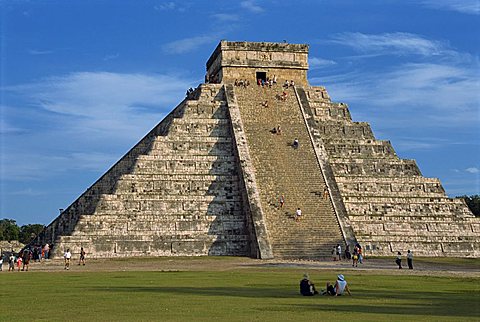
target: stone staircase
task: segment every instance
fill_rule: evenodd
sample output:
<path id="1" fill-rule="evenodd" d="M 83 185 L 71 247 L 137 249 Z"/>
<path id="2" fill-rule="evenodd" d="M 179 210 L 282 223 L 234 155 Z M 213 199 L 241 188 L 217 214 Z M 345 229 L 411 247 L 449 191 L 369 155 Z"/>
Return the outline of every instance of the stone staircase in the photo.
<path id="1" fill-rule="evenodd" d="M 398 157 L 389 141 L 376 140 L 368 123 L 352 121 L 348 108 L 345 104 L 331 102 L 324 87 L 306 87 L 298 89 L 300 99 L 307 113 L 314 120 L 313 127 L 317 137 L 317 144 L 324 146 L 327 158 L 332 170 L 335 181 L 338 187 L 356 238 L 370 255 L 390 255 L 399 251 L 404 252 L 411 248 L 417 255 L 432 256 L 478 256 L 480 245 L 480 220 L 475 219 L 462 200 L 448 198 L 438 178 L 424 178 L 414 160 L 405 160 Z"/>
<path id="2" fill-rule="evenodd" d="M 340 228 L 329 198 L 324 199 L 323 193 L 325 184 L 293 88 L 287 89 L 287 98 L 284 102 L 279 98 L 283 90 L 279 84 L 270 88 L 254 85 L 246 88 L 238 87 L 234 89 L 243 123 L 254 168 L 262 206 L 266 219 L 266 223 L 273 251 L 274 257 L 312 259 L 330 256 L 332 248 L 339 243 L 344 244 Z M 297 206 L 301 208 L 303 216 L 298 223 L 293 219 Z M 280 126 L 282 130 L 280 135 L 271 133 L 272 128 Z M 285 205 L 281 210 L 278 201 L 283 194 L 285 198 Z M 292 147 L 292 142 L 296 137 L 300 143 L 298 150 Z M 262 105 L 268 101 L 268 108 Z"/>
<path id="3" fill-rule="evenodd" d="M 43 244 L 47 242 L 55 245 L 54 254 L 60 257 L 65 248 L 69 248 L 75 253 L 79 252 L 80 247 L 84 247 L 90 257 L 107 257 L 151 255 L 156 256 L 229 255 L 248 256 L 250 251 L 250 234 L 247 228 L 247 219 L 243 209 L 242 190 L 239 183 L 238 167 L 224 92 L 221 85 L 205 84 L 200 86 L 190 98 L 184 101 L 76 201 L 59 216 L 45 231 L 38 241 Z"/>

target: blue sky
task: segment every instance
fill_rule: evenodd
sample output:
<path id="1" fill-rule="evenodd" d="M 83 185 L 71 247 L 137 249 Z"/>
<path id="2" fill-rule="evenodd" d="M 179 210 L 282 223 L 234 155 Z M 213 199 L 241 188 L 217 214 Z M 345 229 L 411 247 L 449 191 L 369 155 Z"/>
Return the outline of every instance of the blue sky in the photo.
<path id="1" fill-rule="evenodd" d="M 197 86 L 203 79 L 206 61 L 220 40 L 310 43 L 310 84 L 326 86 L 334 101 L 347 103 L 355 121 L 369 121 L 377 138 L 390 140 L 401 158 L 416 159 L 424 176 L 440 178 L 449 196 L 480 194 L 480 100 L 479 67 L 480 3 L 474 0 L 364 1 L 282 1 L 276 0 L 250 1 L 120 1 L 102 0 L 42 1 L 0 0 L 0 153 L 0 218 L 13 218 L 20 224 L 35 223 L 47 224 L 83 192 L 181 101 L 187 88 Z"/>

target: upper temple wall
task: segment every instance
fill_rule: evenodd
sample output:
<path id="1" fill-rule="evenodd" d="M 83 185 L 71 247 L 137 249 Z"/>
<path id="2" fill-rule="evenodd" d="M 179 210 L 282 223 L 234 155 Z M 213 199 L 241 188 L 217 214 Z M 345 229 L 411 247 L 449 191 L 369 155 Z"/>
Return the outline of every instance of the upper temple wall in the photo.
<path id="1" fill-rule="evenodd" d="M 271 78 L 276 74 L 278 82 L 283 82 L 286 80 L 293 80 L 300 85 L 308 85 L 307 79 L 308 61 L 308 45 L 304 44 L 271 43 L 265 42 L 237 42 L 221 41 L 207 62 L 207 74 L 212 82 L 223 83 L 233 82 L 237 79 L 246 79 L 253 83 L 255 82 L 259 73 L 266 73 L 266 78 Z"/>

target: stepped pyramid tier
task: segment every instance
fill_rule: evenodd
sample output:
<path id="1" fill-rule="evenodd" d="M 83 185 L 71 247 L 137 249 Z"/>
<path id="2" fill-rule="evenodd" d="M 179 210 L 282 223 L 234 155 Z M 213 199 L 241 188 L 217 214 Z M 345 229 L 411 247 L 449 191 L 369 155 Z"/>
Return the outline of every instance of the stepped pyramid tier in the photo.
<path id="1" fill-rule="evenodd" d="M 83 246 L 92 257 L 134 256 L 147 255 L 158 256 L 231 255 L 260 257 L 250 232 L 256 230 L 251 228 L 243 194 L 247 190 L 242 186 L 232 129 L 222 85 L 202 84 L 119 161 L 56 219 L 46 229 L 40 237 L 40 243 L 54 243 L 54 255 L 61 255 L 64 249 L 69 248 L 76 253 Z"/>
<path id="2" fill-rule="evenodd" d="M 347 105 L 332 102 L 325 88 L 307 86 L 296 88 L 298 98 L 307 116 L 309 126 L 316 145 L 321 149 L 323 158 L 329 167 L 328 175 L 338 188 L 343 203 L 357 240 L 363 245 L 367 254 L 376 255 L 390 255 L 398 251 L 403 252 L 409 249 L 422 256 L 480 256 L 480 219 L 474 217 L 462 199 L 448 199 L 439 179 L 423 177 L 414 160 L 399 159 L 390 142 L 376 140 L 368 123 L 352 121 Z"/>
<path id="3" fill-rule="evenodd" d="M 135 146 L 52 222 L 33 243 L 54 244 L 53 255 L 58 257 L 67 247 L 77 254 L 82 246 L 91 257 L 228 255 L 261 258 L 317 259 L 331 256 L 331 250 L 338 244 L 352 246 L 359 241 L 367 255 L 389 255 L 397 251 L 413 250 L 417 255 L 434 256 L 480 256 L 480 220 L 472 215 L 463 201 L 448 198 L 439 180 L 423 177 L 414 160 L 399 159 L 389 141 L 376 140 L 368 123 L 352 121 L 347 104 L 332 102 L 325 88 L 310 86 L 307 81 L 308 61 L 308 45 L 221 41 L 207 63 L 206 83 L 200 85 Z M 261 86 L 256 83 L 276 79 L 278 83 Z M 294 86 L 282 87 L 286 80 L 295 82 Z M 294 220 L 298 207 L 302 212 L 300 219 Z"/>

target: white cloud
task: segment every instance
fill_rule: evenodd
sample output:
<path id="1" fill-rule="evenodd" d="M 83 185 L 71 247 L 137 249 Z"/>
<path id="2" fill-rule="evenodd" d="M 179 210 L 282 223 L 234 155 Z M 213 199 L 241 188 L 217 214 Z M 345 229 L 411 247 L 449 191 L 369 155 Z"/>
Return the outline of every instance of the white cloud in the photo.
<path id="1" fill-rule="evenodd" d="M 104 61 L 108 61 L 116 59 L 119 57 L 119 53 L 114 53 L 116 54 L 111 54 L 105 55 L 103 59 Z"/>
<path id="2" fill-rule="evenodd" d="M 247 1 L 242 1 L 240 4 L 241 7 L 250 11 L 253 13 L 260 13 L 264 11 L 265 10 L 254 2 L 256 1 L 250 0 L 245 0 Z"/>
<path id="3" fill-rule="evenodd" d="M 389 54 L 400 55 L 415 54 L 425 56 L 432 56 L 445 54 L 446 52 L 450 52 L 447 45 L 442 42 L 430 40 L 418 35 L 400 32 L 379 34 L 365 34 L 357 32 L 345 32 L 347 33 L 336 34 L 331 37 L 332 42 L 351 47 L 356 50 L 363 53 L 372 53 L 388 55 Z"/>
<path id="4" fill-rule="evenodd" d="M 420 142 L 417 140 L 404 140 L 400 139 L 399 141 L 398 138 L 395 142 L 395 148 L 399 151 L 406 151 L 423 150 L 421 151 L 429 150 L 433 149 L 439 146 L 439 144 L 430 142 Z"/>
<path id="5" fill-rule="evenodd" d="M 405 117 L 411 113 L 417 115 L 416 121 L 422 121 L 421 116 L 448 126 L 457 126 L 461 124 L 474 124 L 480 122 L 478 113 L 480 98 L 480 86 L 475 66 L 456 66 L 448 64 L 420 63 L 408 63 L 394 67 L 391 71 L 381 72 L 363 72 L 349 73 L 344 77 L 324 77 L 312 79 L 312 83 L 326 80 L 330 83 L 327 87 L 332 97 L 343 101 L 359 103 L 395 110 L 402 110 Z"/>
<path id="6" fill-rule="evenodd" d="M 182 54 L 194 51 L 198 48 L 206 44 L 212 44 L 212 46 L 217 42 L 220 37 L 217 33 L 214 35 L 210 35 L 198 36 L 177 40 L 166 44 L 162 47 L 164 52 L 172 54 Z"/>
<path id="7" fill-rule="evenodd" d="M 34 190 L 31 188 L 26 188 L 26 189 L 14 191 L 9 192 L 9 195 L 15 195 L 32 197 L 37 196 L 45 195 L 46 193 L 46 192 Z"/>
<path id="8" fill-rule="evenodd" d="M 169 2 L 159 3 L 159 4 L 154 6 L 154 9 L 158 11 L 162 11 L 175 10 L 177 7 L 176 3 L 171 1 Z"/>
<path id="9" fill-rule="evenodd" d="M 335 61 L 321 58 L 317 57 L 310 57 L 309 60 L 309 68 L 312 69 L 316 69 L 334 65 L 337 63 Z"/>
<path id="10" fill-rule="evenodd" d="M 212 15 L 212 18 L 222 22 L 234 22 L 239 20 L 240 18 L 239 16 L 235 14 L 231 14 L 219 13 L 220 14 L 216 14 Z"/>
<path id="11" fill-rule="evenodd" d="M 180 79 L 164 75 L 126 74 L 103 72 L 78 72 L 64 76 L 47 78 L 38 83 L 8 87 L 5 90 L 29 96 L 33 103 L 49 111 L 58 113 L 85 117 L 89 119 L 98 119 L 108 115 L 108 119 L 114 119 L 121 113 L 128 113 L 138 106 L 170 104 L 176 102 L 173 93 L 183 92 L 191 83 Z"/>
<path id="12" fill-rule="evenodd" d="M 6 131 L 0 162 L 2 166 L 2 179 L 17 180 L 35 179 L 46 175 L 72 170 L 98 171 L 106 169 L 142 137 L 182 100 L 186 89 L 195 85 L 176 76 L 135 74 L 124 74 L 101 72 L 80 72 L 58 77 L 46 78 L 37 83 L 7 87 L 2 90 L 27 100 L 24 109 L 22 106 L 2 108 L 2 131 Z M 23 129 L 20 136 L 9 124 L 27 124 L 31 127 Z"/>
<path id="13" fill-rule="evenodd" d="M 41 50 L 32 49 L 28 50 L 28 52 L 30 55 L 44 55 L 51 54 L 54 52 L 50 50 Z"/>
<path id="14" fill-rule="evenodd" d="M 422 0 L 420 3 L 425 6 L 436 9 L 456 11 L 462 13 L 467 14 L 480 15 L 480 2 L 477 0 Z"/>
<path id="15" fill-rule="evenodd" d="M 23 131 L 24 130 L 20 127 L 13 125 L 9 122 L 8 122 L 3 118 L 1 118 L 0 121 L 0 134 L 19 133 Z M 3 110 L 7 107 L 3 106 L 0 108 Z"/>
<path id="16" fill-rule="evenodd" d="M 480 173 L 480 169 L 475 167 L 470 167 L 466 169 L 465 170 L 465 171 L 472 174 L 476 174 Z"/>

